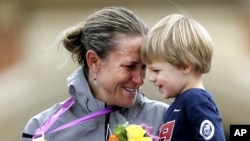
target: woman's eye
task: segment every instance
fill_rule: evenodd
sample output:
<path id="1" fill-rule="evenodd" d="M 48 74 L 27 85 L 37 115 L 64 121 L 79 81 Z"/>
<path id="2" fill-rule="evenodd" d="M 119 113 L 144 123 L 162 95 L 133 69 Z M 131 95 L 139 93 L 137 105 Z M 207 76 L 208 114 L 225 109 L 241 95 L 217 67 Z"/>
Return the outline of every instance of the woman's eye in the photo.
<path id="1" fill-rule="evenodd" d="M 130 65 L 126 66 L 127 68 L 131 69 L 135 68 L 135 65 Z"/>
<path id="2" fill-rule="evenodd" d="M 145 70 L 146 69 L 146 65 L 144 63 L 142 66 L 142 70 Z"/>

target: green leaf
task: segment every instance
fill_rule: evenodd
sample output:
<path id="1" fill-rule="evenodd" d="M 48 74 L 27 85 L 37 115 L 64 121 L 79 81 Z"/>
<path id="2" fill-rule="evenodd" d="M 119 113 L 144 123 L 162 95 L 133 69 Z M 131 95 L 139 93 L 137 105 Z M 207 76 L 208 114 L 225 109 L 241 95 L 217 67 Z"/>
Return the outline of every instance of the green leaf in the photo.
<path id="1" fill-rule="evenodd" d="M 128 140 L 127 136 L 126 125 L 122 124 L 119 124 L 115 129 L 114 127 L 113 134 L 115 134 L 117 137 L 118 135 L 119 141 L 127 141 Z"/>

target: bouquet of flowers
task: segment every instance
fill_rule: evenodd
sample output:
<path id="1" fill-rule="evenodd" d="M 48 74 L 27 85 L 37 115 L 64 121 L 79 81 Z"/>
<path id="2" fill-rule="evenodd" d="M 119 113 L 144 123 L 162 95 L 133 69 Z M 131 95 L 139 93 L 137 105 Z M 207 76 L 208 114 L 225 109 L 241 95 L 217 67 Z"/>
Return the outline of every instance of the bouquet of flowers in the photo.
<path id="1" fill-rule="evenodd" d="M 157 136 L 151 135 L 152 129 L 152 127 L 150 127 L 144 124 L 136 125 L 134 124 L 130 125 L 126 123 L 127 124 L 120 124 L 115 128 L 114 129 L 112 134 L 109 138 L 108 141 L 159 141 L 160 138 Z"/>

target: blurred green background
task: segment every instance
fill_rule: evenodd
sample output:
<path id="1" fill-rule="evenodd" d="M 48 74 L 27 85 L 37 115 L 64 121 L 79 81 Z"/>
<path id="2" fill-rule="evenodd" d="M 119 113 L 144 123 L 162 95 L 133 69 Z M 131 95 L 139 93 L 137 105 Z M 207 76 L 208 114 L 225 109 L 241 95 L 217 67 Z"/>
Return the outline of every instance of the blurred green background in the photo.
<path id="1" fill-rule="evenodd" d="M 123 6 L 132 10 L 137 14 L 142 17 L 150 28 L 158 21 L 165 16 L 172 13 L 182 13 L 187 14 L 202 24 L 209 32 L 214 40 L 215 46 L 213 62 L 211 72 L 204 76 L 205 87 L 213 93 L 216 102 L 222 114 L 225 133 L 229 137 L 229 124 L 250 124 L 250 36 L 250 0 L 142 0 L 47 0 L 0 0 L 0 110 L 2 113 L 0 117 L 0 136 L 2 141 L 15 141 L 19 140 L 26 122 L 34 115 L 56 103 L 61 101 L 68 97 L 68 92 L 66 86 L 66 77 L 78 67 L 70 60 L 69 54 L 51 47 L 59 32 L 85 19 L 88 15 L 101 8 L 107 6 Z M 163 99 L 155 87 L 146 80 L 143 88 L 148 97 L 169 103 L 173 101 Z"/>

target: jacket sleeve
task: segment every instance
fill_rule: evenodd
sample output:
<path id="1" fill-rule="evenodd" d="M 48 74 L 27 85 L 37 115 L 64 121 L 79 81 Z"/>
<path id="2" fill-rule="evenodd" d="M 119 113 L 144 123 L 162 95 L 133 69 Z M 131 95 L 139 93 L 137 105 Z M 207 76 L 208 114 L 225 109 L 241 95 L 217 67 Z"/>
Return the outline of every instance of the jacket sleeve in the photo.
<path id="1" fill-rule="evenodd" d="M 39 128 L 40 124 L 39 125 L 39 120 L 36 118 L 34 117 L 30 119 L 26 125 L 24 129 L 22 134 L 21 141 L 32 141 L 33 136 L 36 129 Z"/>
<path id="2" fill-rule="evenodd" d="M 24 128 L 21 139 L 19 140 L 22 141 L 32 141 L 33 136 L 36 130 L 37 129 L 42 125 L 44 121 L 50 117 L 48 116 L 50 116 L 59 108 L 61 104 L 55 104 L 55 105 L 48 109 L 32 117 L 27 123 Z"/>

